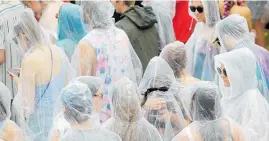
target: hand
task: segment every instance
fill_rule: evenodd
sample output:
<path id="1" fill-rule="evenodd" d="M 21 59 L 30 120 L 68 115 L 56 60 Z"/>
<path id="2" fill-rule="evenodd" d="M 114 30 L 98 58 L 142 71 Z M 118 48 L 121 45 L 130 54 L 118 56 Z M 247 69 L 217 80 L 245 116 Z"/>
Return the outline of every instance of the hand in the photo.
<path id="1" fill-rule="evenodd" d="M 166 105 L 166 101 L 165 103 L 164 99 L 160 98 L 156 98 L 154 99 L 148 99 L 145 104 L 144 107 L 145 109 L 150 110 L 159 110 L 165 107 Z"/>
<path id="2" fill-rule="evenodd" d="M 16 87 L 18 88 L 19 82 L 19 77 L 16 75 L 8 71 L 7 72 L 8 74 L 14 82 Z M 13 70 L 16 70 L 19 74 L 20 72 L 20 68 L 16 68 Z"/>

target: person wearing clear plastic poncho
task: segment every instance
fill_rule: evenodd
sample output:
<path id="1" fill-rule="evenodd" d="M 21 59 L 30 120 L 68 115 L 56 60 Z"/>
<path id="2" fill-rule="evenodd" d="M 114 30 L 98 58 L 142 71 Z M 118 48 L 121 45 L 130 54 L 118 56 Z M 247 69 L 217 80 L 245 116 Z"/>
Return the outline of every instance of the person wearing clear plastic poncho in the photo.
<path id="1" fill-rule="evenodd" d="M 87 76 L 91 75 L 99 77 L 105 82 L 103 91 L 104 97 L 104 107 L 101 116 L 101 120 L 104 121 L 108 119 L 111 115 L 109 100 L 107 94 L 108 87 L 114 82 L 125 76 L 129 78 L 134 82 L 139 83 L 142 76 L 142 65 L 140 61 L 132 47 L 127 35 L 123 30 L 116 28 L 111 19 L 114 9 L 113 5 L 108 0 L 104 1 L 84 1 L 82 5 L 83 5 L 83 13 L 85 22 L 87 23 L 89 28 L 89 32 L 80 42 L 77 48 L 73 57 L 72 63 L 77 71 L 77 75 L 82 76 Z"/>
<path id="2" fill-rule="evenodd" d="M 109 120 L 104 123 L 104 127 L 105 127 L 119 135 L 123 141 L 162 141 L 162 139 L 157 129 L 151 124 L 143 117 L 142 110 L 140 104 L 140 94 L 137 85 L 127 78 L 122 78 L 122 79 L 114 83 L 111 87 L 109 91 L 109 94 L 112 105 L 112 116 Z"/>
<path id="3" fill-rule="evenodd" d="M 141 105 L 146 111 L 145 116 L 146 119 L 157 128 L 162 137 L 164 141 L 169 141 L 185 127 L 186 123 L 182 114 L 181 110 L 174 97 L 174 91 L 168 91 L 171 86 L 176 83 L 176 79 L 175 79 L 173 71 L 169 66 L 169 65 L 166 61 L 159 57 L 155 57 L 150 60 L 143 77 L 139 86 L 140 91 L 144 98 L 143 99 Z"/>
<path id="4" fill-rule="evenodd" d="M 92 76 L 81 76 L 76 78 L 76 81 L 78 81 L 87 85 L 91 92 L 92 93 L 94 109 L 93 110 L 96 116 L 97 115 L 101 112 L 101 109 L 103 105 L 103 99 L 102 88 L 103 82 L 101 78 Z M 63 137 L 67 130 L 71 128 L 69 123 L 64 119 L 64 116 L 62 112 L 59 113 L 54 119 L 53 125 L 51 130 L 49 140 L 52 141 L 58 141 L 59 139 Z M 59 108 L 62 106 L 59 106 L 55 108 Z M 58 103 L 61 103 L 59 99 Z"/>
<path id="5" fill-rule="evenodd" d="M 63 110 L 64 118 L 67 120 L 71 127 L 65 134 L 61 139 L 61 141 L 88 141 L 92 140 L 105 141 L 121 141 L 120 137 L 116 134 L 104 128 L 100 127 L 100 124 L 98 119 L 99 118 L 94 115 L 94 110 L 93 99 L 91 91 L 86 84 L 78 81 L 74 81 L 76 82 L 72 82 L 63 89 L 60 96 L 63 107 L 62 110 Z"/>
<path id="6" fill-rule="evenodd" d="M 216 38 L 215 33 L 215 27 L 216 23 L 220 20 L 220 16 L 218 4 L 217 0 L 203 0 L 199 1 L 195 0 L 190 0 L 189 5 L 189 11 L 190 15 L 196 19 L 197 21 L 194 31 L 189 39 L 185 45 L 188 59 L 187 68 L 191 75 L 201 80 L 211 81 L 215 79 L 214 61 L 213 60 L 214 55 L 219 54 L 219 46 L 217 42 L 215 42 Z"/>
<path id="7" fill-rule="evenodd" d="M 62 5 L 60 10 L 58 24 L 58 38 L 57 45 L 64 50 L 69 59 L 71 60 L 71 58 L 77 45 L 82 38 L 87 34 L 87 30 L 83 22 L 82 10 L 80 6 L 68 3 L 66 3 Z"/>
<path id="8" fill-rule="evenodd" d="M 185 111 L 184 106 L 183 108 L 181 97 L 183 97 L 190 94 L 190 90 L 188 89 L 192 89 L 193 86 L 199 82 L 199 80 L 193 77 L 186 71 L 187 61 L 186 49 L 184 48 L 184 44 L 178 41 L 171 43 L 164 47 L 160 55 L 160 57 L 164 59 L 169 65 L 172 69 L 176 78 L 178 85 L 173 85 L 175 86 L 168 91 L 174 91 L 174 96 L 181 109 L 184 116 L 185 120 L 190 121 L 190 118 Z"/>
<path id="9" fill-rule="evenodd" d="M 11 95 L 9 90 L 4 84 L 0 82 L 0 140 L 9 141 L 19 141 L 17 140 L 23 141 L 24 139 L 23 131 L 20 129 L 18 125 L 9 119 L 11 115 L 10 107 L 11 105 Z"/>
<path id="10" fill-rule="evenodd" d="M 175 41 L 175 37 L 174 32 L 172 20 L 175 15 L 176 1 L 174 0 L 167 1 L 153 0 L 144 0 L 141 5 L 153 7 L 152 8 L 153 10 L 157 20 L 157 27 L 160 40 L 160 49 L 162 50 L 166 45 Z"/>
<path id="11" fill-rule="evenodd" d="M 250 39 L 248 27 L 247 22 L 245 18 L 235 14 L 229 16 L 221 21 L 216 25 L 216 33 L 218 37 L 221 44 L 221 47 L 223 51 L 230 51 L 234 49 L 243 48 L 245 47 L 250 49 L 256 57 L 257 63 L 256 62 L 257 66 L 256 74 L 258 78 L 258 83 L 260 92 L 264 95 L 268 102 L 269 100 L 269 52 L 262 47 L 257 45 Z M 244 63 L 244 59 L 243 61 L 240 63 Z"/>
<path id="12" fill-rule="evenodd" d="M 261 94 L 257 88 L 256 65 L 256 59 L 253 53 L 247 48 L 241 48 L 225 53 L 215 56 L 215 68 L 219 74 L 219 87 L 221 91 L 222 95 L 221 104 L 224 115 L 229 117 L 236 121 L 244 130 L 246 139 L 252 141 L 269 141 L 269 105 L 265 98 Z"/>
<path id="13" fill-rule="evenodd" d="M 181 87 L 183 88 L 186 86 L 188 86 L 196 83 L 200 81 L 199 80 L 193 77 L 188 73 L 186 69 L 187 64 L 187 60 L 186 49 L 183 47 L 185 46 L 184 43 L 177 41 L 174 42 L 169 44 L 165 46 L 160 54 L 160 57 L 164 59 L 169 65 L 171 67 L 178 82 L 180 82 Z"/>
<path id="14" fill-rule="evenodd" d="M 181 131 L 172 141 L 244 141 L 244 133 L 242 128 L 236 122 L 222 114 L 222 110 L 221 107 L 219 90 L 216 84 L 209 82 L 200 82 L 192 89 L 192 93 L 185 97 L 184 98 L 185 103 L 183 104 L 189 109 L 189 113 L 191 116 L 193 122 Z"/>
<path id="15" fill-rule="evenodd" d="M 64 53 L 58 47 L 51 45 L 48 39 L 48 35 L 44 33 L 42 29 L 34 17 L 33 13 L 30 9 L 26 9 L 23 13 L 20 14 L 18 21 L 14 27 L 14 33 L 9 35 L 8 39 L 19 45 L 19 49 L 24 55 L 21 65 L 20 77 L 12 73 L 10 75 L 18 87 L 18 93 L 14 99 L 14 112 L 16 116 L 16 121 L 27 133 L 31 140 L 36 141 L 43 141 L 47 139 L 49 131 L 52 125 L 54 110 L 54 106 L 59 92 L 68 82 L 73 77 L 73 70 Z"/>

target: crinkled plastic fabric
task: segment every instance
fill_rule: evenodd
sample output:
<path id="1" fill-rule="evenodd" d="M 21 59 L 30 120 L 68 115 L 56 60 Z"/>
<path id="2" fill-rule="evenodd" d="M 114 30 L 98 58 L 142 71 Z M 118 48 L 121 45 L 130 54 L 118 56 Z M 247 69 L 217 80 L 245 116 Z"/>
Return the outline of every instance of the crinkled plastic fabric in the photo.
<path id="1" fill-rule="evenodd" d="M 256 73 L 256 59 L 253 53 L 247 48 L 241 48 L 225 53 L 215 56 L 215 69 L 219 68 L 222 64 L 226 70 L 228 79 L 230 83 L 230 87 L 225 87 L 221 75 L 219 78 L 219 86 L 223 96 L 221 101 L 221 105 L 223 110 L 223 114 L 231 118 L 241 125 L 244 130 L 247 140 L 253 140 L 264 141 L 268 140 L 269 134 L 269 105 L 265 98 L 261 94 L 257 88 L 258 84 Z M 248 63 L 241 63 L 246 61 Z"/>
<path id="2" fill-rule="evenodd" d="M 148 121 L 157 128 L 162 137 L 163 141 L 169 141 L 185 127 L 186 125 L 182 112 L 174 97 L 174 93 L 170 93 L 168 90 L 176 81 L 172 70 L 169 65 L 166 61 L 159 57 L 153 57 L 150 61 L 140 84 L 139 88 L 141 92 L 144 97 L 144 101 L 152 99 L 161 98 L 166 102 L 166 106 L 162 107 L 158 110 L 154 109 L 145 109 L 146 111 L 145 116 Z"/>
<path id="3" fill-rule="evenodd" d="M 52 125 L 54 112 L 55 112 L 54 108 L 56 105 L 56 100 L 60 91 L 74 76 L 74 71 L 64 53 L 57 47 L 51 44 L 49 39 L 49 35 L 46 34 L 37 22 L 31 10 L 27 9 L 22 13 L 21 13 L 17 22 L 14 27 L 14 33 L 9 34 L 9 40 L 18 45 L 20 51 L 24 54 L 22 62 L 18 88 L 18 93 L 14 99 L 14 113 L 16 117 L 16 122 L 27 134 L 30 138 L 30 140 L 37 141 L 47 140 L 49 131 Z"/>
<path id="4" fill-rule="evenodd" d="M 176 1 L 174 0 L 166 1 L 155 0 L 151 0 L 147 1 L 143 1 L 142 5 L 147 6 L 153 7 L 152 8 L 157 19 L 157 27 L 160 40 L 160 49 L 161 49 L 166 46 L 166 45 L 175 41 L 175 37 L 174 33 L 172 20 L 175 14 Z"/>
<path id="5" fill-rule="evenodd" d="M 101 78 L 92 76 L 79 76 L 81 77 L 77 77 L 76 80 L 86 84 L 91 91 L 93 96 L 95 96 L 98 91 L 101 87 L 103 83 L 103 80 Z"/>
<path id="6" fill-rule="evenodd" d="M 187 51 L 187 69 L 191 75 L 201 80 L 210 81 L 214 80 L 215 78 L 214 61 L 213 57 L 218 54 L 219 54 L 219 45 L 215 42 L 216 38 L 215 31 L 215 27 L 216 23 L 220 20 L 219 8 L 218 7 L 218 2 L 214 0 L 209 0 L 211 1 L 201 1 L 202 5 L 203 5 L 206 22 L 207 23 L 200 22 L 196 24 L 195 29 L 193 33 L 187 42 L 185 46 Z M 189 10 L 190 15 L 195 18 L 194 13 Z M 189 5 L 191 5 L 191 1 L 190 0 Z"/>
<path id="7" fill-rule="evenodd" d="M 201 141 L 208 141 L 239 140 L 244 140 L 244 136 L 242 128 L 235 122 L 229 118 L 222 116 L 222 111 L 221 107 L 219 90 L 216 84 L 209 82 L 201 82 L 192 88 L 191 93 L 182 97 L 184 102 L 183 102 L 185 107 L 188 107 L 189 111 L 191 114 L 193 122 L 174 138 L 173 141 Z"/>
<path id="8" fill-rule="evenodd" d="M 187 58 L 186 52 L 184 47 L 184 43 L 177 41 L 172 43 L 171 43 L 165 46 L 160 54 L 160 58 L 161 56 L 169 65 L 172 69 L 176 78 L 180 77 L 180 72 L 181 72 L 186 68 Z"/>
<path id="9" fill-rule="evenodd" d="M 8 88 L 1 82 L 0 83 L 0 109 L 1 107 L 0 111 L 1 115 L 0 113 L 0 121 L 2 121 L 6 119 L 9 119 L 11 115 L 11 97 L 12 97 L 10 92 Z"/>
<path id="10" fill-rule="evenodd" d="M 255 0 L 257 1 L 247 1 L 247 5 L 250 9 L 251 10 L 251 14 L 252 20 L 260 20 L 261 18 L 261 17 L 265 11 L 265 8 L 267 7 L 264 7 L 268 1 L 259 1 Z"/>
<path id="11" fill-rule="evenodd" d="M 256 73 L 258 80 L 259 89 L 266 99 L 269 100 L 269 52 L 265 49 L 262 47 L 257 45 L 251 40 L 249 35 L 250 35 L 248 28 L 246 19 L 244 17 L 234 14 L 233 14 L 221 21 L 217 24 L 216 29 L 217 35 L 220 41 L 222 50 L 226 51 L 230 51 L 234 49 L 243 48 L 248 48 L 255 54 L 257 67 Z"/>
<path id="12" fill-rule="evenodd" d="M 111 87 L 109 91 L 109 94 L 112 105 L 112 116 L 108 121 L 104 123 L 104 126 L 110 130 L 116 133 L 120 136 L 123 141 L 162 141 L 162 139 L 157 129 L 152 125 L 143 117 L 142 110 L 140 104 L 140 94 L 137 85 L 127 78 L 122 78 L 122 79 L 114 83 Z"/>
<path id="13" fill-rule="evenodd" d="M 79 42 L 87 33 L 87 29 L 83 22 L 83 19 L 82 10 L 80 6 L 68 3 L 64 4 L 63 4 L 60 10 L 59 16 L 58 27 L 58 40 L 57 45 L 64 50 L 67 56 L 71 59 L 72 56 L 76 47 Z"/>
<path id="14" fill-rule="evenodd" d="M 83 1 L 83 8 L 84 18 L 87 23 L 89 28 L 91 29 L 87 36 L 82 39 L 88 46 L 78 46 L 73 57 L 72 63 L 76 70 L 78 76 L 86 76 L 93 75 L 101 78 L 105 82 L 103 91 L 104 97 L 104 103 L 105 105 L 101 119 L 103 121 L 107 120 L 111 115 L 109 100 L 107 95 L 108 87 L 114 82 L 118 80 L 123 77 L 127 77 L 133 81 L 138 84 L 141 80 L 143 71 L 141 62 L 137 55 L 133 49 L 128 37 L 124 31 L 115 27 L 113 23 L 111 18 L 114 10 L 113 6 L 110 1 Z"/>
<path id="15" fill-rule="evenodd" d="M 115 134 L 102 128 L 100 128 L 100 124 L 99 119 L 95 116 L 93 106 L 93 99 L 91 91 L 87 85 L 87 84 L 77 81 L 73 81 L 75 82 L 72 82 L 62 90 L 61 95 L 61 101 L 63 105 L 63 113 L 65 120 L 66 120 L 70 123 L 71 127 L 67 130 L 65 134 L 61 139 L 61 140 L 66 141 L 70 141 L 74 140 L 81 141 L 85 141 L 93 139 L 103 141 L 109 140 L 110 141 L 121 141 L 118 135 Z"/>

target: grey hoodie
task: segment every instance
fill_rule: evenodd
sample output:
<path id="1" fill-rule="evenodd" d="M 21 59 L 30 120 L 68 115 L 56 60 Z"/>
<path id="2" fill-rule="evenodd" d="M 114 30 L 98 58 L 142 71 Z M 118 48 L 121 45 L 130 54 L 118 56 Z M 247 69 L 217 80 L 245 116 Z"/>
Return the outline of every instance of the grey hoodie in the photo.
<path id="1" fill-rule="evenodd" d="M 151 7 L 143 7 L 135 6 L 130 8 L 122 15 L 122 19 L 116 23 L 116 26 L 124 30 L 128 36 L 133 47 L 142 63 L 144 70 L 145 70 L 150 59 L 159 54 L 159 39 L 157 30 L 155 26 L 157 22 L 156 17 Z"/>

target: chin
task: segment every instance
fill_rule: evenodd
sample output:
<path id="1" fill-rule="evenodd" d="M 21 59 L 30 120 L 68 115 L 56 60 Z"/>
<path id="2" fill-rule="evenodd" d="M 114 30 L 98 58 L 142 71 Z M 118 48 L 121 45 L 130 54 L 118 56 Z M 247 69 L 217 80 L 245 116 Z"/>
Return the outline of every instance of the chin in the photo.
<path id="1" fill-rule="evenodd" d="M 230 87 L 230 84 L 224 84 L 225 87 Z"/>

